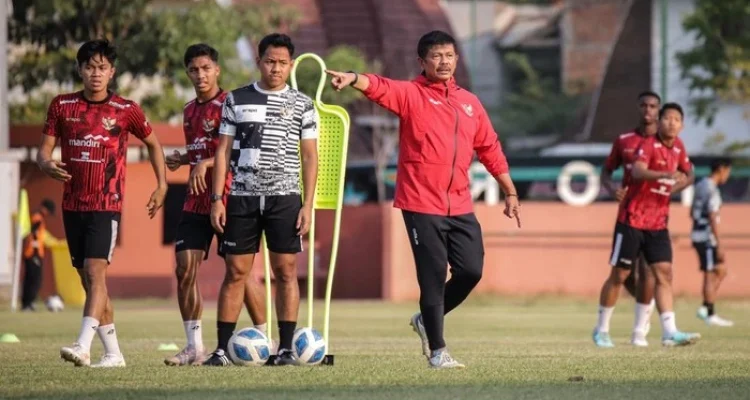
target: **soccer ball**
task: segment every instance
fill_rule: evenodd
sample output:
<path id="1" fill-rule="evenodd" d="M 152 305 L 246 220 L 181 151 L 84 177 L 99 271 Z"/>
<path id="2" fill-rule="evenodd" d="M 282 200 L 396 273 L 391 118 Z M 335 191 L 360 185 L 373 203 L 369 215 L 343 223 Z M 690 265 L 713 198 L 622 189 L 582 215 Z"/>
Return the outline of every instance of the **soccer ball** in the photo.
<path id="1" fill-rule="evenodd" d="M 300 328 L 295 331 L 293 338 L 293 351 L 300 365 L 316 365 L 322 362 L 327 352 L 327 344 L 320 333 L 316 330 L 312 328 Z"/>
<path id="2" fill-rule="evenodd" d="M 230 339 L 228 345 L 228 350 L 229 356 L 235 365 L 244 366 L 263 366 L 269 358 L 270 354 L 270 347 L 269 340 L 263 332 L 255 328 L 245 328 L 234 333 Z"/>
<path id="3" fill-rule="evenodd" d="M 63 311 L 64 307 L 64 304 L 62 300 L 59 296 L 55 295 L 53 295 L 48 298 L 45 303 L 47 309 L 51 312 L 58 312 Z"/>

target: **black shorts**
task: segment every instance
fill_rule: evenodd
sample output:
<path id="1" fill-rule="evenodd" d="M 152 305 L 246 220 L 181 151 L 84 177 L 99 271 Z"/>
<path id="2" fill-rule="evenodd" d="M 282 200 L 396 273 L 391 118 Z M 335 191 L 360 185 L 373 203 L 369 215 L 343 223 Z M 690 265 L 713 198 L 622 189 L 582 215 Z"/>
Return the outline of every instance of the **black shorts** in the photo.
<path id="1" fill-rule="evenodd" d="M 181 218 L 178 226 L 175 244 L 175 252 L 178 253 L 187 250 L 202 250 L 205 254 L 204 259 L 207 259 L 213 237 L 216 236 L 218 247 L 217 252 L 220 257 L 224 257 L 221 244 L 222 240 L 221 235 L 214 230 L 210 220 L 210 215 L 206 215 L 182 211 Z"/>
<path id="2" fill-rule="evenodd" d="M 80 212 L 63 210 L 63 220 L 65 233 L 73 266 L 78 269 L 84 268 L 84 259 L 106 259 L 110 263 L 116 245 L 119 225 L 121 215 L 119 212 L 103 211 Z"/>
<path id="3" fill-rule="evenodd" d="M 720 264 L 718 259 L 718 255 L 717 248 L 709 242 L 693 242 L 693 247 L 695 248 L 699 258 L 700 266 L 700 271 L 708 272 L 715 271 Z"/>
<path id="4" fill-rule="evenodd" d="M 298 253 L 302 251 L 302 245 L 296 224 L 302 205 L 301 195 L 285 195 L 283 196 L 229 196 L 226 209 L 226 224 L 224 230 L 223 251 L 227 254 L 239 255 L 257 253 L 260 247 L 261 234 L 265 234 L 267 246 L 269 250 L 276 253 Z"/>
<path id="5" fill-rule="evenodd" d="M 661 262 L 672 262 L 673 256 L 672 252 L 671 239 L 667 229 L 654 231 L 637 229 L 618 222 L 616 225 L 613 237 L 612 251 L 610 258 L 610 266 L 628 269 L 632 269 L 641 253 L 648 265 Z"/>

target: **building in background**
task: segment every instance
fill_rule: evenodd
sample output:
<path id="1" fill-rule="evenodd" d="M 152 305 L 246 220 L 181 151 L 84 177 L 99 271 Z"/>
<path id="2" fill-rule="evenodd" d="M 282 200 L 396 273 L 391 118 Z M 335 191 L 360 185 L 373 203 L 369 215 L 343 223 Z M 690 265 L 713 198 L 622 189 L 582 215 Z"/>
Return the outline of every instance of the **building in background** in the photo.
<path id="1" fill-rule="evenodd" d="M 632 128 L 635 115 L 633 104 L 638 93 L 645 89 L 667 94 L 664 100 L 677 102 L 689 109 L 691 93 L 687 83 L 680 78 L 680 68 L 674 55 L 695 45 L 694 37 L 683 31 L 682 20 L 695 9 L 692 0 L 551 0 L 542 4 L 513 4 L 501 1 L 459 0 L 442 0 L 443 7 L 463 45 L 474 89 L 488 108 L 504 107 L 506 97 L 518 87 L 503 57 L 511 50 L 524 53 L 540 75 L 557 81 L 561 90 L 578 91 L 586 97 L 585 103 L 573 118 L 572 125 L 561 134 L 533 137 L 505 137 L 509 147 L 520 150 L 562 155 L 582 154 L 605 155 L 609 144 L 617 135 Z M 722 103 L 712 127 L 687 116 L 682 137 L 689 151 L 695 154 L 710 152 L 703 147 L 706 138 L 720 132 L 726 135 L 727 142 L 750 140 L 750 122 L 743 117 L 743 106 L 736 104 Z M 662 65 L 663 55 L 667 64 Z"/>

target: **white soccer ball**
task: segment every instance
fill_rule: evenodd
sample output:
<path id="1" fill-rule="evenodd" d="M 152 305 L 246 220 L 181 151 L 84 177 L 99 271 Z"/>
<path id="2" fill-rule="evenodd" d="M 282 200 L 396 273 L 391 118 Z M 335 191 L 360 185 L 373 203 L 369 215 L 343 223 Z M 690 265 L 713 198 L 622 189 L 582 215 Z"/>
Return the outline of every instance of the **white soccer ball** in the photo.
<path id="1" fill-rule="evenodd" d="M 316 365 L 322 362 L 327 352 L 327 344 L 320 333 L 316 330 L 312 328 L 300 328 L 295 331 L 293 338 L 293 351 L 300 365 Z"/>
<path id="2" fill-rule="evenodd" d="M 53 295 L 48 298 L 45 303 L 47 309 L 51 312 L 58 312 L 63 311 L 64 307 L 64 304 L 62 300 L 59 296 L 55 295 Z"/>
<path id="3" fill-rule="evenodd" d="M 235 365 L 244 366 L 264 366 L 270 356 L 271 350 L 268 338 L 263 332 L 255 328 L 251 327 L 236 331 L 228 342 L 228 349 L 229 357 Z"/>

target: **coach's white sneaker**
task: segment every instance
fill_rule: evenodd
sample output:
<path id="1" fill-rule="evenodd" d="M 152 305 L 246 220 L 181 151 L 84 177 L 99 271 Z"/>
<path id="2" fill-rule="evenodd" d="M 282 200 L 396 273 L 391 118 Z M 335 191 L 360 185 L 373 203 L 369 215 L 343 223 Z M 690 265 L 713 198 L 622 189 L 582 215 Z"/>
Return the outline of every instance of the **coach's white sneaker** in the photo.
<path id="1" fill-rule="evenodd" d="M 709 326 L 730 327 L 734 326 L 734 322 L 730 320 L 725 319 L 715 314 L 706 318 L 705 321 Z"/>
<path id="2" fill-rule="evenodd" d="M 646 347 L 648 346 L 648 342 L 646 338 L 647 333 L 645 332 L 637 331 L 633 331 L 631 338 L 631 343 L 633 346 L 640 347 Z"/>
<path id="3" fill-rule="evenodd" d="M 124 358 L 121 354 L 105 354 L 98 363 L 91 365 L 92 368 L 108 368 L 125 367 L 126 365 Z"/>
<path id="4" fill-rule="evenodd" d="M 443 349 L 434 351 L 428 361 L 430 368 L 439 369 L 461 369 L 466 366 L 453 359 L 450 355 L 446 349 Z"/>
<path id="5" fill-rule="evenodd" d="M 61 358 L 67 361 L 72 363 L 76 366 L 90 366 L 90 355 L 88 351 L 83 348 L 80 344 L 76 343 L 69 347 L 65 347 L 61 348 L 60 353 Z"/>
<path id="6" fill-rule="evenodd" d="M 166 365 L 171 366 L 198 365 L 204 361 L 205 357 L 205 351 L 202 349 L 199 350 L 191 347 L 185 347 L 178 353 L 173 356 L 167 357 L 164 361 Z"/>
<path id="7" fill-rule="evenodd" d="M 421 313 L 417 313 L 412 316 L 410 321 L 410 325 L 413 329 L 419 336 L 422 344 L 423 355 L 429 359 L 431 354 L 429 346 L 429 342 L 423 322 Z"/>

